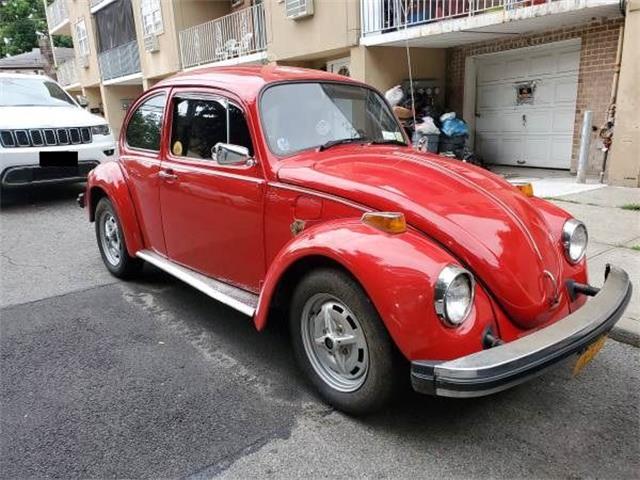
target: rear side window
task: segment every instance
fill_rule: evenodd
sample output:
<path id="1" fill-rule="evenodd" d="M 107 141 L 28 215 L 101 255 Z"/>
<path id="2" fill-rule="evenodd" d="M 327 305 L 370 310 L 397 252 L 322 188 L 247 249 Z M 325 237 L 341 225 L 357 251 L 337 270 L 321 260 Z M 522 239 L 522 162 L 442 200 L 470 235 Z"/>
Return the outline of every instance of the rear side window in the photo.
<path id="1" fill-rule="evenodd" d="M 212 149 L 218 143 L 229 143 L 246 147 L 253 156 L 252 144 L 245 118 L 241 109 L 234 105 L 223 100 L 190 98 L 176 98 L 173 104 L 173 116 L 171 142 L 172 155 L 207 160 L 212 160 Z"/>
<path id="2" fill-rule="evenodd" d="M 130 118 L 126 132 L 126 142 L 130 147 L 155 151 L 159 151 L 161 134 L 162 122 L 166 97 L 165 93 L 152 97 L 141 104 Z"/>

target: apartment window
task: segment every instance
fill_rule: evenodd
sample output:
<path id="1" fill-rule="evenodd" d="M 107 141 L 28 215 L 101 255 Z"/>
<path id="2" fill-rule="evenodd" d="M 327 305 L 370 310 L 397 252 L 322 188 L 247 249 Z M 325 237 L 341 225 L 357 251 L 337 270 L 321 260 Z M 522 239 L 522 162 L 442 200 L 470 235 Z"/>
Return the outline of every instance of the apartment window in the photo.
<path id="1" fill-rule="evenodd" d="M 163 29 L 162 13 L 161 10 L 160 0 L 142 0 L 141 7 L 143 27 L 144 35 L 157 34 L 162 33 Z"/>
<path id="2" fill-rule="evenodd" d="M 89 54 L 89 42 L 84 18 L 81 18 L 75 25 L 76 47 L 78 52 L 80 56 L 85 56 Z"/>

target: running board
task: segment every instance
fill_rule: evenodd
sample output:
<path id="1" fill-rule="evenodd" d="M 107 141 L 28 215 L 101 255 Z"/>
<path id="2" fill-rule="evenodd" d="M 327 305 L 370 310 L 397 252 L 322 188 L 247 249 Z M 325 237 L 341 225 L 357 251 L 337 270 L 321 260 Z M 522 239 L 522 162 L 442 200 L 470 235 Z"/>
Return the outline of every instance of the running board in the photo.
<path id="1" fill-rule="evenodd" d="M 257 308 L 258 300 L 258 295 L 217 280 L 208 277 L 176 263 L 150 250 L 141 250 L 137 252 L 136 256 L 164 271 L 169 274 L 195 288 L 208 296 L 233 308 L 248 316 L 253 317 Z"/>

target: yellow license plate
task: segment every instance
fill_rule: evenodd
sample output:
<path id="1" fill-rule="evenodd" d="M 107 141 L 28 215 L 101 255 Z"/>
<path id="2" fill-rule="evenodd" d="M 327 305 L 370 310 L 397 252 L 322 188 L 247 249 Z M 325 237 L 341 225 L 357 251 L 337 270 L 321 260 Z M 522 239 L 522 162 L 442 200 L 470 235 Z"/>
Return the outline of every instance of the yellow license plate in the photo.
<path id="1" fill-rule="evenodd" d="M 586 365 L 590 363 L 597 355 L 605 344 L 608 335 L 603 335 L 596 340 L 587 347 L 578 357 L 573 369 L 573 375 L 576 376 L 584 369 Z"/>

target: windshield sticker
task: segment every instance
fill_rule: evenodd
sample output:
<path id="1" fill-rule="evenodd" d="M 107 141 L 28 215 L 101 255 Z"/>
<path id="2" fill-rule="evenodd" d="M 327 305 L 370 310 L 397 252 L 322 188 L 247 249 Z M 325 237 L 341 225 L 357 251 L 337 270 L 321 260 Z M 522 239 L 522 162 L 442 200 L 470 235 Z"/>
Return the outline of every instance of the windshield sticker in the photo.
<path id="1" fill-rule="evenodd" d="M 325 120 L 320 120 L 316 125 L 316 131 L 318 135 L 322 136 L 326 136 L 330 133 L 331 128 L 330 124 Z"/>
<path id="2" fill-rule="evenodd" d="M 287 152 L 290 150 L 290 146 L 288 141 L 285 137 L 281 137 L 277 139 L 277 143 L 278 149 L 282 152 Z"/>
<path id="3" fill-rule="evenodd" d="M 382 134 L 383 140 L 395 140 L 397 139 L 396 134 L 398 132 L 382 131 Z"/>
<path id="4" fill-rule="evenodd" d="M 403 132 L 398 131 L 396 132 L 395 133 L 395 140 L 397 140 L 399 142 L 403 142 L 405 141 L 403 136 L 402 133 Z"/>

